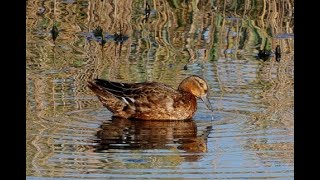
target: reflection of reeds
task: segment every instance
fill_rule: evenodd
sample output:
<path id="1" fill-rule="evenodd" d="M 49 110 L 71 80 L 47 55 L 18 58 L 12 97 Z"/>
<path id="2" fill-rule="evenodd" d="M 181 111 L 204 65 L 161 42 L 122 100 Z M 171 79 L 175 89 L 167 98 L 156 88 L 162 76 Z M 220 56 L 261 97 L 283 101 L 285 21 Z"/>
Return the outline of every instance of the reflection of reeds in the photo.
<path id="1" fill-rule="evenodd" d="M 44 163 L 51 154 L 52 148 L 40 146 L 49 143 L 41 139 L 42 133 L 33 132 L 32 127 L 42 132 L 51 124 L 44 123 L 42 119 L 58 116 L 69 111 L 100 107 L 100 103 L 92 100 L 92 94 L 86 87 L 86 81 L 98 77 L 131 81 L 156 80 L 173 85 L 186 72 L 182 69 L 186 63 L 202 62 L 223 59 L 251 59 L 255 52 L 252 48 L 264 46 L 267 38 L 267 46 L 273 51 L 278 43 L 283 53 L 280 63 L 272 62 L 261 65 L 261 71 L 258 78 L 265 87 L 260 95 L 262 100 L 268 107 L 265 112 L 256 114 L 251 122 L 261 129 L 267 125 L 278 126 L 282 124 L 292 128 L 293 87 L 292 68 L 293 39 L 278 39 L 273 37 L 278 34 L 293 33 L 293 0 L 260 0 L 256 1 L 246 0 L 225 0 L 173 1 L 155 0 L 149 1 L 151 12 L 147 23 L 143 21 L 146 1 L 134 1 L 130 0 L 120 1 L 80 0 L 70 4 L 62 1 L 29 0 L 27 4 L 26 55 L 27 71 L 28 75 L 27 84 L 27 137 L 31 138 L 27 143 L 28 154 L 27 158 L 32 160 L 33 165 L 27 164 L 27 171 L 38 165 L 36 161 Z M 91 32 L 100 25 L 104 31 L 112 35 L 120 30 L 130 38 L 123 43 L 121 49 L 114 41 L 107 42 L 103 48 L 96 42 L 86 40 L 82 33 Z M 212 70 L 222 94 L 231 89 L 226 80 L 228 69 L 214 63 Z M 60 31 L 56 44 L 52 43 L 50 31 L 56 21 Z M 237 67 L 237 74 L 241 77 L 241 66 Z M 235 49 L 230 53 L 226 53 L 231 49 Z M 239 84 L 243 81 L 238 78 Z M 30 132 L 37 134 L 31 136 Z"/>
<path id="2" fill-rule="evenodd" d="M 275 160 L 273 161 L 280 160 L 284 163 L 288 163 L 293 164 L 294 160 L 294 145 L 292 142 L 288 142 L 270 143 L 266 141 L 263 140 L 249 139 L 246 145 L 246 148 L 251 149 L 249 150 L 254 151 L 264 164 L 265 166 L 269 166 L 271 165 L 270 161 Z"/>
<path id="3" fill-rule="evenodd" d="M 215 48 L 221 47 L 218 49 L 223 49 L 221 45 L 223 42 L 226 35 L 222 35 L 221 33 L 227 33 L 229 28 L 234 28 L 238 39 L 231 47 L 236 50 L 235 53 L 238 53 L 237 49 L 241 49 L 240 50 L 249 45 L 246 44 L 254 42 L 253 46 L 262 48 L 264 46 L 267 39 L 272 39 L 272 42 L 267 42 L 270 50 L 274 50 L 278 43 L 283 43 L 289 40 L 278 40 L 273 38 L 278 34 L 289 33 L 287 34 L 293 33 L 293 1 L 281 1 L 281 3 L 275 1 L 271 1 L 263 0 L 261 1 L 244 1 L 244 7 L 242 3 L 237 3 L 237 1 L 228 1 L 225 9 L 222 4 L 217 2 L 218 9 L 222 9 L 222 13 L 221 11 L 216 14 L 217 18 L 221 14 L 223 19 L 219 22 L 219 18 L 216 24 L 217 28 L 215 29 L 219 32 L 220 36 L 215 36 L 219 40 L 214 40 L 218 45 L 211 51 L 216 51 Z M 230 19 L 226 21 L 224 18 L 228 18 L 229 17 L 235 18 L 239 18 L 240 27 L 238 23 L 232 26 L 225 24 L 229 22 L 237 20 L 239 19 Z M 218 54 L 214 52 L 214 59 L 218 59 L 220 57 L 227 57 L 229 56 Z M 230 44 L 231 43 L 227 42 L 225 47 L 230 48 Z M 237 44 L 240 40 L 241 46 L 239 48 Z"/>
<path id="4" fill-rule="evenodd" d="M 66 67 L 70 68 L 69 73 L 53 74 L 43 82 L 55 86 L 51 81 L 55 79 L 73 79 L 73 84 L 66 82 L 70 88 L 74 88 L 70 93 L 79 108 L 86 107 L 87 101 L 80 98 L 89 94 L 86 88 L 86 81 L 100 76 L 111 79 L 123 79 L 128 81 L 155 80 L 162 80 L 182 73 L 182 68 L 188 61 L 192 62 L 196 60 L 205 61 L 218 59 L 222 57 L 234 57 L 235 53 L 239 53 L 241 58 L 246 58 L 249 52 L 241 52 L 251 47 L 264 46 L 266 39 L 271 39 L 267 43 L 272 50 L 279 44 L 284 54 L 293 52 L 293 39 L 277 39 L 270 37 L 280 33 L 293 33 L 292 15 L 293 1 L 278 1 L 272 0 L 254 1 L 247 0 L 239 2 L 234 0 L 224 1 L 194 1 L 177 3 L 164 1 L 151 1 L 150 6 L 151 10 L 155 12 L 155 16 L 151 16 L 148 23 L 143 23 L 144 14 L 139 15 L 144 8 L 145 4 L 131 1 L 102 1 L 98 0 L 82 1 L 77 1 L 73 5 L 68 3 L 33 0 L 28 2 L 27 11 L 27 71 L 36 70 L 48 71 L 52 69 L 61 70 Z M 90 32 L 100 25 L 104 31 L 112 34 L 117 32 L 121 29 L 122 33 L 131 36 L 121 47 L 121 56 L 113 52 L 119 52 L 119 46 L 113 42 L 108 42 L 103 49 L 95 42 L 89 42 L 80 34 L 84 32 Z M 55 20 L 61 29 L 56 47 L 52 47 L 49 31 Z M 34 88 L 41 87 L 44 95 L 55 93 L 55 89 L 42 84 Z M 129 56 L 132 43 L 137 44 L 135 56 Z M 141 19 L 135 24 L 130 24 L 134 18 Z M 229 48 L 235 50 L 231 55 L 226 53 Z M 43 15 L 38 15 L 38 9 L 44 9 Z M 44 108 L 40 111 L 52 111 L 51 108 Z M 35 80 L 36 75 L 30 74 L 31 80 Z M 169 71 L 169 64 L 174 64 L 173 68 Z M 216 72 L 216 76 L 219 80 L 220 73 Z M 54 98 L 52 104 L 60 104 L 53 102 L 58 100 Z M 224 84 L 219 84 L 222 89 L 224 89 Z M 62 88 L 58 93 L 66 91 Z M 47 99 L 42 95 L 37 97 Z M 207 38 L 203 38 L 206 31 Z M 281 63 L 284 67 L 288 63 Z M 146 72 L 145 76 L 140 72 Z M 134 78 L 131 74 L 137 74 Z"/>
<path id="5" fill-rule="evenodd" d="M 293 98 L 294 91 L 293 70 L 293 62 L 290 55 L 285 55 L 280 63 L 271 62 L 267 64 L 262 65 L 261 69 L 258 75 L 260 76 L 261 82 L 264 86 L 262 93 L 259 93 L 262 102 L 265 103 L 267 108 L 261 113 L 253 114 L 253 118 L 252 123 L 258 127 L 261 128 L 278 127 L 293 128 L 293 105 L 294 107 Z"/>

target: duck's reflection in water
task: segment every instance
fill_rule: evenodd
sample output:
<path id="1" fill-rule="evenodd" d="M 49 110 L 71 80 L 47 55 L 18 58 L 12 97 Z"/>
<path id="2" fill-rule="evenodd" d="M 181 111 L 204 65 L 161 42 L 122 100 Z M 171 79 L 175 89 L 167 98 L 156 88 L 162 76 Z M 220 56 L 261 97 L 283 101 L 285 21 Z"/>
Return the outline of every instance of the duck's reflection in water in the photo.
<path id="1" fill-rule="evenodd" d="M 138 149 L 142 150 L 155 149 L 178 150 L 186 153 L 180 154 L 187 160 L 192 161 L 196 161 L 202 153 L 207 151 L 207 136 L 197 136 L 197 127 L 194 120 L 180 121 L 141 121 L 124 119 L 124 118 L 113 117 L 111 121 L 106 121 L 101 126 L 101 130 L 97 131 L 98 142 L 98 146 L 96 146 L 96 152 L 102 152 L 111 149 L 121 149 L 134 150 Z"/>

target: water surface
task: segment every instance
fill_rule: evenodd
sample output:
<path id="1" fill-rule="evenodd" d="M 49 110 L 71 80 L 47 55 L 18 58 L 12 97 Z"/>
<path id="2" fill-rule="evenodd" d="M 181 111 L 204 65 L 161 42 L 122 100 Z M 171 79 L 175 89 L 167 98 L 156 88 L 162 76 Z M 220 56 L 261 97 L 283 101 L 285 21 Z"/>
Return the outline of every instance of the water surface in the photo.
<path id="1" fill-rule="evenodd" d="M 245 1 L 244 3 L 211 1 L 104 1 L 97 0 L 70 1 L 52 1 L 32 0 L 27 2 L 27 50 L 27 80 L 26 106 L 27 110 L 27 169 L 27 179 L 154 179 L 159 178 L 182 179 L 188 178 L 199 179 L 293 179 L 293 79 L 294 75 L 293 66 L 294 43 L 292 10 L 294 2 L 286 1 L 280 3 L 269 1 Z M 193 74 L 205 77 L 210 87 L 210 97 L 214 110 L 213 116 L 202 102 L 198 100 L 198 110 L 192 120 L 163 122 L 159 121 L 131 121 L 126 119 L 114 118 L 87 87 L 87 81 L 97 77 L 126 82 L 158 81 L 168 84 L 176 88 L 183 78 Z M 259 49 L 270 49 L 274 53 L 265 61 L 258 58 Z M 274 51 L 278 44 L 281 48 L 281 60 L 277 63 Z M 51 31 L 55 25 L 59 32 L 54 42 Z M 97 36 L 99 26 L 102 30 L 101 36 Z"/>

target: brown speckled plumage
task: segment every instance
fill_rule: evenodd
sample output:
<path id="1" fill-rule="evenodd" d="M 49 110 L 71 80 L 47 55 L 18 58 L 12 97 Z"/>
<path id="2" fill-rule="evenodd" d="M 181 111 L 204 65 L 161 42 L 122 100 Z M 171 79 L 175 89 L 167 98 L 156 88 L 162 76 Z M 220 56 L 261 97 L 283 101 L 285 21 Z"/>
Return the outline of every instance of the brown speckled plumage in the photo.
<path id="1" fill-rule="evenodd" d="M 155 82 L 133 83 L 122 83 L 99 79 L 96 79 L 90 82 L 88 86 L 98 97 L 102 104 L 116 116 L 126 118 L 131 118 L 145 120 L 180 120 L 191 119 L 197 108 L 196 97 L 205 98 L 207 93 L 208 87 L 206 81 L 197 76 L 190 76 L 181 82 L 177 90 L 174 89 L 162 83 Z"/>

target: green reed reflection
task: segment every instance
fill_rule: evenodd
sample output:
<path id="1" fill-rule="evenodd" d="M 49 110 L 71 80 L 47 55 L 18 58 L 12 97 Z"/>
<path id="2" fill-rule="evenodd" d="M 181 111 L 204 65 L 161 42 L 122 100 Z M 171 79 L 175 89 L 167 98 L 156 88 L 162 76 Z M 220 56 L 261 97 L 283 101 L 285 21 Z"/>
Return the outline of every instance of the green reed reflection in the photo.
<path id="1" fill-rule="evenodd" d="M 109 169 L 116 164 L 124 168 L 129 167 L 143 168 L 148 166 L 142 163 L 129 165 L 118 159 L 107 159 L 103 156 L 93 158 L 96 145 L 80 144 L 96 142 L 90 138 L 94 137 L 99 126 L 87 127 L 92 122 L 97 123 L 91 112 L 102 107 L 87 88 L 87 81 L 97 77 L 127 82 L 160 81 L 176 87 L 178 82 L 187 75 L 196 74 L 206 77 L 211 84 L 211 94 L 217 111 L 242 113 L 251 117 L 240 126 L 245 128 L 249 127 L 257 131 L 266 131 L 285 127 L 289 130 L 293 128 L 293 63 L 294 43 L 293 34 L 294 22 L 293 11 L 294 5 L 293 0 L 143 0 L 136 1 L 66 0 L 57 1 L 27 0 L 26 54 L 27 92 L 26 98 L 27 118 L 27 176 L 63 177 L 71 173 L 70 167 L 78 168 L 83 174 L 88 173 L 87 169 L 94 169 L 97 162 L 100 169 Z M 271 142 L 249 138 L 241 141 L 245 150 L 252 151 L 263 160 L 274 158 L 287 162 L 293 162 L 293 142 Z M 195 149 L 189 149 L 188 142 L 175 142 L 181 147 L 175 149 L 176 155 L 149 158 L 148 167 L 156 167 L 167 162 L 176 168 L 187 161 L 197 163 L 206 155 L 192 154 Z M 193 139 L 199 139 L 200 144 L 207 148 L 208 143 L 219 141 L 219 137 L 208 141 L 193 133 Z M 265 62 L 258 59 L 259 50 L 271 51 L 271 56 Z M 102 41 L 89 39 L 98 28 Z M 281 60 L 277 62 L 274 55 L 277 45 L 281 50 Z M 189 150 L 189 155 L 178 154 L 179 150 Z M 199 119 L 206 116 L 199 107 Z M 278 154 L 266 152 L 270 149 L 282 152 Z M 137 160 L 143 155 L 133 153 Z M 96 113 L 108 116 L 107 111 Z M 228 98 L 238 103 L 234 106 Z M 291 131 L 283 137 L 292 136 Z M 244 105 L 239 102 L 248 100 Z M 107 119 L 101 118 L 98 123 Z M 88 168 L 88 163 L 94 167 Z M 87 154 L 89 158 L 82 156 Z"/>

